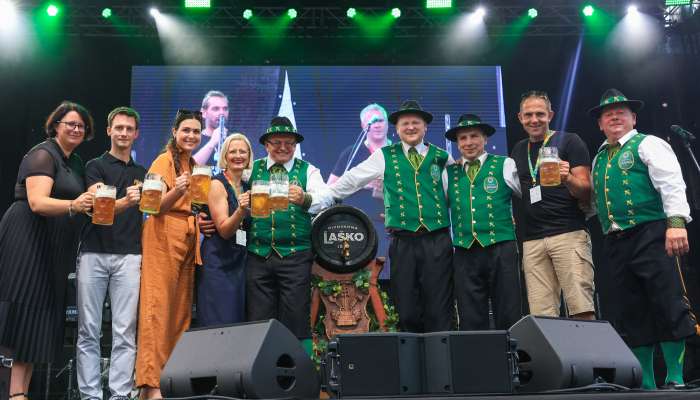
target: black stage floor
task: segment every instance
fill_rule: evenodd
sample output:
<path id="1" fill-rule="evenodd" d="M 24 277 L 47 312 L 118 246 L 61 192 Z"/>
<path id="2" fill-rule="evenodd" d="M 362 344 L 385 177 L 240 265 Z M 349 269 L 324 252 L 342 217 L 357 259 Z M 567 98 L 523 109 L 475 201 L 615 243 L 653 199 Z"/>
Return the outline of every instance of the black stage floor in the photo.
<path id="1" fill-rule="evenodd" d="M 632 390 L 623 392 L 604 392 L 582 393 L 546 393 L 524 394 L 500 395 L 487 395 L 483 394 L 442 397 L 392 397 L 391 400 L 453 400 L 464 399 L 473 400 L 477 399 L 500 400 L 533 400 L 537 399 L 556 400 L 591 400 L 595 399 L 612 400 L 625 400 L 640 399 L 644 400 L 663 399 L 669 399 L 673 400 L 678 399 L 700 399 L 700 391 L 679 391 L 662 390 L 654 391 L 642 391 Z M 379 399 L 388 397 L 342 397 L 346 399 L 361 400 Z"/>

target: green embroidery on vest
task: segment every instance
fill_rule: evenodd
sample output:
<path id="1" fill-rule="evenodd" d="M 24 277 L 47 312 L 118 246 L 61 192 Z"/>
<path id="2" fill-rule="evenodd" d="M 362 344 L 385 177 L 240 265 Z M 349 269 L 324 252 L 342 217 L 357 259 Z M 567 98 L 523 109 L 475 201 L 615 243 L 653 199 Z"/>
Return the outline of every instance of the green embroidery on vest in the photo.
<path id="1" fill-rule="evenodd" d="M 593 171 L 593 186 L 598 213 L 598 217 L 604 233 L 614 230 L 625 230 L 642 223 L 666 218 L 660 196 L 653 186 L 649 177 L 648 167 L 642 162 L 635 162 L 639 157 L 639 146 L 646 135 L 639 133 L 630 138 L 608 161 L 609 146 L 604 147 L 596 156 L 596 164 Z"/>
<path id="2" fill-rule="evenodd" d="M 453 245 L 469 249 L 476 242 L 485 247 L 502 241 L 515 240 L 515 233 L 512 215 L 512 191 L 503 178 L 503 167 L 506 157 L 494 155 L 489 155 L 471 183 L 462 165 L 454 164 L 447 167 L 449 185 L 448 190 L 448 196 L 452 218 Z"/>
<path id="3" fill-rule="evenodd" d="M 442 172 L 449 158 L 445 151 L 430 144 L 428 150 L 417 171 L 412 165 L 404 153 L 401 142 L 381 148 L 385 159 L 384 186 L 385 226 L 389 228 L 407 230 L 415 232 L 422 226 L 431 231 L 449 226 L 449 215 L 442 182 Z"/>
<path id="4" fill-rule="evenodd" d="M 266 218 L 252 218 L 247 250 L 262 257 L 268 257 L 273 249 L 281 258 L 297 252 L 311 249 L 311 219 L 310 214 L 299 206 L 290 202 L 288 210 L 284 211 L 272 211 L 270 216 Z M 293 167 L 288 173 L 289 182 L 297 182 L 306 192 L 308 163 L 302 160 L 295 159 Z M 270 173 L 267 169 L 267 158 L 254 161 L 250 181 L 260 180 L 269 181 Z"/>

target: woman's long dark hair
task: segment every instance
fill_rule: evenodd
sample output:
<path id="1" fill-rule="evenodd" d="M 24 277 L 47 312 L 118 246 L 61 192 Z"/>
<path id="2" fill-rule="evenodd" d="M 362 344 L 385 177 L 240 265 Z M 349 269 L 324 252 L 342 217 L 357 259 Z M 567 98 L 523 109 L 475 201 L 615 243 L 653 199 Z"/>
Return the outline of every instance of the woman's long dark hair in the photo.
<path id="1" fill-rule="evenodd" d="M 181 175 L 182 168 L 180 160 L 180 155 L 182 151 L 176 146 L 175 136 L 171 133 L 168 141 L 162 152 L 169 151 L 173 159 L 176 175 L 177 176 Z M 176 131 L 178 130 L 181 123 L 186 120 L 190 119 L 194 119 L 200 122 L 201 126 L 204 126 L 202 117 L 200 111 L 192 111 L 180 109 L 177 112 L 172 128 Z M 193 157 L 190 157 L 190 166 L 197 164 Z M 191 166 L 189 171 L 191 172 Z"/>

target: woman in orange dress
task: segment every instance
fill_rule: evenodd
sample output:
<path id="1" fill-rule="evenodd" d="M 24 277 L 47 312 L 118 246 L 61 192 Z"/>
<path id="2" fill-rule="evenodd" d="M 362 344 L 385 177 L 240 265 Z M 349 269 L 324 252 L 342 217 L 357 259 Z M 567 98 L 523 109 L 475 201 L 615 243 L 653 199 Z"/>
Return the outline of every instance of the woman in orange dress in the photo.
<path id="1" fill-rule="evenodd" d="M 201 264 L 199 253 L 199 233 L 192 210 L 189 189 L 191 172 L 195 162 L 191 155 L 201 142 L 202 117 L 199 112 L 178 110 L 169 141 L 164 150 L 154 161 L 148 172 L 161 175 L 166 186 L 159 213 L 151 216 L 144 223 L 142 238 L 143 251 L 138 330 L 138 344 L 136 366 L 136 384 L 141 390 L 141 399 L 161 398 L 160 385 L 160 374 L 182 333 L 190 327 L 195 264 Z"/>

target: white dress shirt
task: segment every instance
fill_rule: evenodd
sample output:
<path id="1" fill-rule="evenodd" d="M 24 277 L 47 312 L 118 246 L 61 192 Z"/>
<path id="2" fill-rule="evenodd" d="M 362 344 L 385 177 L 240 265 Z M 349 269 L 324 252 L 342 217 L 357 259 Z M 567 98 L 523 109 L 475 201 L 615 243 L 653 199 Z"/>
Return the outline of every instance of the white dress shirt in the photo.
<path id="1" fill-rule="evenodd" d="M 312 195 L 312 201 L 308 211 L 311 214 L 317 214 L 324 209 L 334 205 L 334 199 L 329 195 L 328 188 L 322 177 L 319 169 L 309 163 L 309 166 L 307 170 L 307 177 L 306 192 Z M 294 156 L 290 160 L 283 164 L 288 173 L 292 170 L 295 160 Z M 268 156 L 266 159 L 266 168 L 269 170 L 273 165 L 277 164 Z"/>
<path id="2" fill-rule="evenodd" d="M 371 154 L 367 159 L 345 173 L 336 181 L 330 185 L 330 193 L 333 198 L 343 199 L 351 195 L 364 187 L 370 182 L 376 179 L 383 179 L 385 168 L 385 161 L 383 152 L 379 149 Z M 423 142 L 415 146 L 418 153 L 425 157 L 430 147 Z M 408 152 L 411 146 L 401 141 L 402 148 L 405 156 L 408 157 Z M 446 194 L 447 186 L 447 180 L 443 178 L 443 189 Z M 454 163 L 453 157 L 449 156 L 446 166 Z"/>
<path id="3" fill-rule="evenodd" d="M 509 188 L 515 193 L 517 197 L 522 198 L 522 193 L 519 178 L 515 162 L 512 158 L 506 157 L 503 168 L 503 178 Z M 489 153 L 485 152 L 476 158 L 480 161 L 480 168 L 483 166 Z M 466 159 L 462 158 L 458 161 L 462 166 L 465 171 L 468 169 L 469 163 Z M 443 181 L 447 181 L 447 171 L 443 171 Z"/>
<path id="4" fill-rule="evenodd" d="M 670 145 L 665 141 L 653 135 L 647 135 L 640 143 L 638 148 L 640 159 L 648 167 L 649 177 L 653 186 L 660 195 L 662 200 L 664 212 L 667 217 L 678 216 L 684 218 L 687 224 L 691 221 L 690 210 L 686 195 L 686 188 L 681 169 L 676 156 Z M 617 140 L 621 146 L 638 133 L 635 128 Z M 608 144 L 607 140 L 599 147 L 598 151 Z M 597 154 L 593 161 L 593 171 L 597 160 Z"/>

